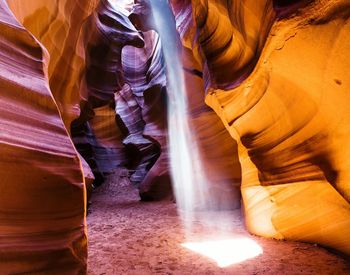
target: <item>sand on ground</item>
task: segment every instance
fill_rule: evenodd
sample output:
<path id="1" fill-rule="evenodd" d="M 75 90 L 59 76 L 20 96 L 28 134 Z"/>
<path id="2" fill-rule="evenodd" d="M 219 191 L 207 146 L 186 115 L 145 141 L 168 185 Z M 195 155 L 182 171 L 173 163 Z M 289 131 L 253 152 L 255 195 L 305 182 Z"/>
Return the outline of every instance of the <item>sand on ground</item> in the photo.
<path id="1" fill-rule="evenodd" d="M 256 257 L 221 269 L 215 261 L 181 246 L 186 241 L 185 233 L 176 208 L 176 204 L 170 200 L 155 202 L 141 202 L 136 189 L 130 184 L 126 171 L 121 169 L 110 175 L 103 186 L 96 189 L 91 199 L 91 204 L 87 218 L 89 243 L 88 274 L 95 275 L 111 275 L 176 274 L 180 275 L 193 274 L 253 274 L 350 274 L 350 261 L 323 248 L 316 245 L 295 242 L 279 241 L 252 236 L 245 230 L 241 212 L 237 210 L 232 212 L 232 224 L 235 229 L 235 233 L 252 239 L 262 247 L 263 253 Z M 197 223 L 197 230 L 199 234 L 203 227 Z"/>

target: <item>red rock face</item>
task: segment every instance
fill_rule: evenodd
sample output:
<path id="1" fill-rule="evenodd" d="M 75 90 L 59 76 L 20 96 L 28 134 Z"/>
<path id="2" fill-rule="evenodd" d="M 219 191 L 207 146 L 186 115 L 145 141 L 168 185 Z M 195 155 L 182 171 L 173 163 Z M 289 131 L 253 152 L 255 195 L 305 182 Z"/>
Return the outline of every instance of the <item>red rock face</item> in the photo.
<path id="1" fill-rule="evenodd" d="M 126 165 L 128 161 L 126 154 L 126 148 L 122 143 L 125 133 L 117 126 L 115 110 L 114 93 L 122 88 L 125 82 L 121 60 L 122 50 L 125 45 L 142 46 L 144 45 L 143 39 L 131 23 L 122 9 L 116 9 L 107 1 L 101 1 L 94 11 L 87 19 L 82 27 L 81 36 L 81 40 L 84 46 L 81 52 L 84 53 L 85 63 L 80 89 L 81 104 L 80 116 L 71 124 L 73 141 L 76 145 L 78 150 L 89 164 L 95 176 L 95 185 L 97 186 L 103 182 L 104 174 L 112 172 L 116 167 Z"/>
<path id="2" fill-rule="evenodd" d="M 147 40 L 148 45 L 138 55 L 149 58 L 146 63 L 139 67 L 134 66 L 125 70 L 122 65 L 122 50 L 124 46 L 143 47 L 144 43 L 142 35 L 138 32 L 127 17 L 129 12 L 115 2 L 101 1 L 98 6 L 96 1 L 85 1 L 78 4 L 73 1 L 68 1 L 46 7 L 45 1 L 35 1 L 29 4 L 22 5 L 18 0 L 8 1 L 12 10 L 21 22 L 46 48 L 50 55 L 48 74 L 51 89 L 66 127 L 71 133 L 77 149 L 84 158 L 82 162 L 86 181 L 91 183 L 93 176 L 96 184 L 103 182 L 103 175 L 112 171 L 119 166 L 129 166 L 133 174 L 132 179 L 138 186 L 160 155 L 160 141 L 165 147 L 166 125 L 166 116 L 159 119 L 152 115 L 153 111 L 165 110 L 164 98 L 165 92 L 165 77 L 162 63 L 157 61 L 161 58 L 160 47 L 152 37 Z M 126 78 L 132 82 L 131 78 L 136 75 L 146 74 L 149 69 L 147 79 L 134 81 L 135 95 L 143 101 L 138 100 L 139 112 L 127 116 L 132 120 L 140 122 L 134 130 L 133 121 L 122 120 L 119 114 L 116 118 L 114 95 L 117 91 L 122 91 Z M 141 140 L 147 139 L 149 144 L 141 150 L 134 150 L 135 146 L 126 140 L 130 131 L 138 132 Z M 156 173 L 148 180 L 146 186 L 161 174 L 164 181 L 167 177 L 167 156 L 165 148 L 161 158 L 163 164 L 157 164 L 162 171 Z M 148 95 L 146 105 L 142 95 L 145 91 Z M 142 137 L 144 129 L 146 135 L 151 138 Z M 133 56 L 131 62 L 139 57 Z M 160 100 L 161 106 L 156 106 Z M 150 120 L 148 125 L 144 120 Z M 134 100 L 132 95 L 130 100 Z"/>
<path id="3" fill-rule="evenodd" d="M 350 102 L 347 94 L 349 79 L 347 72 L 349 48 L 349 20 L 350 10 L 348 1 L 314 1 L 310 4 L 306 1 L 295 2 L 291 5 L 290 1 L 221 1 L 194 1 L 190 2 L 174 1 L 174 6 L 183 43 L 192 53 L 200 66 L 192 66 L 192 71 L 202 72 L 206 90 L 205 102 L 218 114 L 232 138 L 237 141 L 240 162 L 242 167 L 242 195 L 247 227 L 252 233 L 264 236 L 320 243 L 349 254 L 350 215 L 347 158 L 350 147 L 344 138 L 350 131 L 348 126 L 349 114 L 345 107 Z"/>
<path id="4" fill-rule="evenodd" d="M 54 272 L 72 274 L 86 272 L 85 185 L 90 185 L 94 177 L 102 183 L 104 174 L 119 166 L 129 166 L 132 181 L 138 186 L 142 200 L 158 199 L 170 194 L 167 142 L 166 103 L 167 81 L 160 40 L 156 33 L 148 10 L 143 8 L 144 1 L 137 1 L 131 16 L 131 5 L 126 10 L 114 1 L 66 0 L 49 4 L 43 0 L 28 1 L 0 0 L 0 117 L 0 148 L 0 270 L 7 273 Z M 350 210 L 349 163 L 350 145 L 348 139 L 350 132 L 349 96 L 350 8 L 348 1 L 235 1 L 171 1 L 183 53 L 183 62 L 191 120 L 210 181 L 217 193 L 233 192 L 231 207 L 239 207 L 242 196 L 247 227 L 252 233 L 267 237 L 315 242 L 350 254 Z"/>
<path id="5" fill-rule="evenodd" d="M 81 34 L 83 25 L 86 19 L 95 8 L 99 1 L 95 0 L 90 0 L 74 1 L 66 0 L 58 3 L 54 2 L 49 4 L 43 0 L 28 1 L 24 2 L 19 0 L 8 0 L 7 2 L 11 10 L 20 23 L 44 45 L 50 56 L 50 61 L 48 65 L 48 75 L 51 90 L 56 101 L 67 129 L 70 129 L 71 122 L 78 117 L 80 112 L 79 105 L 81 99 L 78 92 L 80 88 L 80 78 L 85 66 L 85 57 L 83 51 L 85 45 Z"/>
<path id="6" fill-rule="evenodd" d="M 160 198 L 159 192 L 164 195 L 170 191 L 167 155 L 166 150 L 166 80 L 159 39 L 154 32 L 150 32 L 142 34 L 136 30 L 127 16 L 128 11 L 107 1 L 102 1 L 83 27 L 83 35 L 85 43 L 86 68 L 81 87 L 80 94 L 86 99 L 82 103 L 81 115 L 72 125 L 72 135 L 78 150 L 85 158 L 94 172 L 96 185 L 103 181 L 103 175 L 112 171 L 119 166 L 129 166 L 132 181 L 139 188 L 142 199 Z M 167 191 L 162 191 L 162 185 Z"/>
<path id="7" fill-rule="evenodd" d="M 136 171 L 131 177 L 131 181 L 139 185 L 140 194 L 142 199 L 158 199 L 167 195 L 171 192 L 169 170 L 169 164 L 167 148 L 167 138 L 166 81 L 165 69 L 160 39 L 155 31 L 148 31 L 143 33 L 145 43 L 145 47 L 141 48 L 132 47 L 128 46 L 124 48 L 122 57 L 125 76 L 126 81 L 130 86 L 123 91 L 117 93 L 116 110 L 124 124 L 128 129 L 128 136 L 123 140 L 124 144 L 130 146 L 136 150 L 139 159 L 134 167 Z"/>
<path id="8" fill-rule="evenodd" d="M 84 273 L 86 269 L 87 243 L 85 232 L 84 211 L 84 180 L 79 159 L 62 121 L 59 111 L 48 84 L 48 54 L 44 47 L 16 19 L 5 1 L 0 1 L 0 25 L 1 33 L 0 46 L 1 50 L 0 75 L 1 96 L 0 101 L 0 148 L 1 152 L 0 163 L 1 190 L 0 195 L 0 267 L 1 273 L 11 274 L 18 273 L 52 273 L 58 271 L 62 273 Z"/>

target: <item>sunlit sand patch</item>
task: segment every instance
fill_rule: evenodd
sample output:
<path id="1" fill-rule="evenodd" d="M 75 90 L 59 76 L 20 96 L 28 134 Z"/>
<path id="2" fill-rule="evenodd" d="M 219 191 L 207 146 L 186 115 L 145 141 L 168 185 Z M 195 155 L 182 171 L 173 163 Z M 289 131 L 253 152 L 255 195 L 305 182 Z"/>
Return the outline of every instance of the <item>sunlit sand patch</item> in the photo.
<path id="1" fill-rule="evenodd" d="M 215 240 L 209 241 L 195 242 L 191 242 L 180 244 L 184 247 L 195 252 L 212 259 L 216 262 L 218 266 L 222 268 L 227 267 L 233 264 L 239 263 L 249 259 L 255 258 L 263 253 L 263 249 L 254 241 L 248 238 L 237 238 L 235 239 Z"/>

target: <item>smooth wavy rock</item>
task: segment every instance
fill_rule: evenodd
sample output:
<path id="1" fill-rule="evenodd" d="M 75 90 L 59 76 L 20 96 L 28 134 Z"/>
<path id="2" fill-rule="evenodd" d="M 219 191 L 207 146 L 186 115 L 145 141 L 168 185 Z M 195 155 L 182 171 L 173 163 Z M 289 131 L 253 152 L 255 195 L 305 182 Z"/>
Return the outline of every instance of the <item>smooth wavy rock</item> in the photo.
<path id="1" fill-rule="evenodd" d="M 250 74 L 254 67 L 264 44 L 267 35 L 274 18 L 274 13 L 272 1 L 253 1 L 237 1 L 233 0 L 229 1 L 219 1 L 197 0 L 193 2 L 193 17 L 197 26 L 196 41 L 200 47 L 201 55 L 204 63 L 203 70 L 206 87 L 218 88 L 225 89 L 236 86 L 246 77 Z"/>
<path id="2" fill-rule="evenodd" d="M 84 0 L 76 1 L 68 0 L 48 2 L 44 0 L 20 1 L 22 0 L 7 0 L 9 6 L 16 17 L 23 25 L 30 32 L 45 46 L 50 55 L 50 59 L 48 71 L 49 82 L 51 90 L 56 101 L 67 129 L 69 132 L 71 122 L 78 117 L 80 112 L 79 105 L 82 97 L 79 95 L 81 75 L 84 70 L 85 64 L 85 57 L 83 53 L 85 46 L 81 33 L 82 27 L 87 18 L 95 8 L 99 1 L 95 0 Z"/>
<path id="3" fill-rule="evenodd" d="M 118 114 L 125 113 L 121 117 L 125 125 L 129 124 L 128 131 L 128 136 L 125 140 L 124 143 L 137 149 L 140 160 L 136 162 L 135 172 L 131 178 L 134 183 L 138 184 L 141 198 L 145 200 L 162 198 L 171 192 L 169 169 L 169 159 L 167 147 L 167 139 L 166 80 L 164 61 L 159 37 L 157 33 L 153 31 L 143 32 L 145 44 L 144 48 L 139 48 L 127 46 L 123 49 L 122 59 L 125 78 L 130 87 L 128 95 L 125 92 L 120 94 L 120 99 L 115 101 L 117 108 L 121 108 L 123 100 L 130 106 L 128 110 L 118 112 Z M 131 123 L 134 119 L 135 123 Z"/>
<path id="4" fill-rule="evenodd" d="M 204 168 L 203 170 L 211 195 L 217 203 L 214 207 L 222 210 L 240 208 L 241 197 L 240 193 L 241 175 L 241 168 L 238 158 L 237 143 L 232 139 L 222 123 L 213 110 L 208 107 L 204 102 L 205 96 L 205 89 L 203 75 L 203 68 L 196 58 L 199 55 L 192 49 L 198 47 L 193 39 L 196 35 L 196 30 L 194 17 L 192 17 L 192 8 L 191 1 L 174 1 L 172 6 L 178 32 L 183 45 L 182 50 L 182 59 L 189 114 L 189 120 L 191 125 L 191 129 L 196 139 L 202 164 Z"/>
<path id="5" fill-rule="evenodd" d="M 84 182 L 79 159 L 62 121 L 58 108 L 49 88 L 48 77 L 48 54 L 46 50 L 13 15 L 5 0 L 0 0 L 0 7 L 0 56 L 0 84 L 1 88 L 0 105 L 0 145 L 1 149 L 0 168 L 0 271 L 5 274 L 33 273 L 58 274 L 82 274 L 86 272 L 86 258 L 87 254 L 84 213 Z"/>
<path id="6" fill-rule="evenodd" d="M 92 15 L 88 19 L 84 27 L 84 35 L 86 43 L 86 70 L 84 79 L 86 84 L 81 87 L 87 89 L 81 92 L 86 98 L 93 108 L 100 107 L 110 103 L 114 100 L 114 93 L 122 89 L 125 83 L 124 74 L 122 68 L 122 50 L 124 46 L 129 45 L 140 47 L 144 47 L 144 41 L 141 35 L 132 24 L 127 16 L 127 12 L 113 6 L 106 0 L 102 0 Z"/>
<path id="7" fill-rule="evenodd" d="M 238 157 L 237 143 L 232 139 L 217 115 L 209 107 L 205 105 L 204 98 L 205 94 L 202 73 L 198 70 L 198 66 L 190 50 L 183 48 L 183 60 L 185 80 L 185 84 L 188 98 L 189 118 L 191 124 L 192 130 L 195 135 L 206 179 L 211 193 L 212 201 L 218 202 L 217 208 L 223 210 L 240 208 L 241 200 L 240 190 L 241 180 L 241 169 Z"/>
<path id="8" fill-rule="evenodd" d="M 350 81 L 348 72 L 350 47 L 350 5 L 348 1 L 315 1 L 307 5 L 308 0 L 297 3 L 304 8 L 289 4 L 281 5 L 282 1 L 204 1 L 192 1 L 194 23 L 184 30 L 182 36 L 184 45 L 192 45 L 193 53 L 204 72 L 207 92 L 206 103 L 215 110 L 231 135 L 237 141 L 240 161 L 242 168 L 242 195 L 247 227 L 251 232 L 262 236 L 318 243 L 350 255 L 350 204 L 349 165 L 350 145 L 348 141 L 350 114 L 348 110 Z"/>
<path id="9" fill-rule="evenodd" d="M 96 7 L 98 0 L 68 1 L 70 0 L 52 2 L 49 6 L 46 1 L 41 0 L 29 1 L 8 0 L 7 3 L 16 17 L 23 25 L 28 30 L 43 44 L 49 53 L 50 57 L 50 61 L 48 65 L 48 73 L 50 88 L 58 106 L 67 130 L 71 131 L 71 124 L 80 114 L 79 104 L 81 100 L 79 92 L 81 75 L 85 65 L 85 58 L 83 53 L 85 46 L 82 39 L 81 30 L 86 19 Z M 90 185 L 94 178 L 90 168 L 82 157 L 83 169 L 86 183 Z"/>
<path id="10" fill-rule="evenodd" d="M 104 178 L 104 174 L 110 173 L 119 166 L 125 166 L 129 161 L 126 155 L 126 149 L 122 142 L 125 136 L 123 130 L 117 125 L 116 118 L 114 97 L 114 93 L 121 89 L 125 82 L 124 73 L 122 69 L 122 50 L 124 46 L 129 45 L 140 47 L 145 44 L 141 35 L 135 28 L 127 17 L 128 12 L 120 6 L 111 1 L 104 0 L 100 2 L 94 11 L 87 19 L 82 28 L 81 39 L 85 47 L 82 51 L 85 57 L 85 69 L 80 88 L 80 94 L 82 99 L 80 116 L 76 119 L 72 125 L 72 133 L 73 139 L 79 151 L 89 164 L 92 169 L 96 179 L 95 185 L 102 183 Z"/>
<path id="11" fill-rule="evenodd" d="M 121 50 L 124 45 L 129 44 L 139 46 L 143 44 L 143 39 L 128 19 L 124 10 L 120 7 L 116 10 L 114 1 L 62 1 L 48 5 L 45 1 L 34 1 L 30 3 L 13 0 L 8 0 L 11 8 L 17 17 L 30 32 L 46 47 L 50 54 L 49 73 L 50 85 L 66 126 L 69 131 L 73 129 L 72 135 L 78 149 L 89 164 L 98 182 L 103 181 L 103 173 L 113 171 L 114 168 L 127 162 L 123 146 L 120 137 L 120 130 L 113 121 L 113 109 L 114 92 L 123 86 L 123 75 L 121 70 Z M 98 114 L 108 119 L 103 123 L 101 118 L 89 117 L 90 121 L 81 121 L 86 117 L 86 113 Z M 83 103 L 89 99 L 89 107 L 97 109 L 89 110 L 81 109 L 80 105 L 87 106 Z M 90 175 L 88 167 L 84 166 L 86 171 L 85 175 Z M 81 129 L 76 129 L 79 124 Z M 85 131 L 87 136 L 83 137 Z"/>

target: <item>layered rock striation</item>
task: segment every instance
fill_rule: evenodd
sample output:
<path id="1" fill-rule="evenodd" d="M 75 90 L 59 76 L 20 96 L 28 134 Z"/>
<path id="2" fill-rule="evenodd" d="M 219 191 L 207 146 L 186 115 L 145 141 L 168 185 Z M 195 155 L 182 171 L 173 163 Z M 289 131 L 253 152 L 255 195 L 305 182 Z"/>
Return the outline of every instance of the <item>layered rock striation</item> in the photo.
<path id="1" fill-rule="evenodd" d="M 142 8 L 142 0 L 132 6 L 123 2 L 86 0 L 82 1 L 64 0 L 48 4 L 44 1 L 0 0 L 0 84 L 2 91 L 0 98 L 0 209 L 0 270 L 9 273 L 85 274 L 86 270 L 85 199 L 86 186 L 94 178 L 101 183 L 104 175 L 119 166 L 128 166 L 131 171 L 131 180 L 138 186 L 142 200 L 157 199 L 170 193 L 167 143 L 167 81 L 160 40 L 150 19 L 150 11 Z M 322 1 L 237 1 L 184 0 L 171 2 L 182 48 L 184 72 L 189 101 L 189 114 L 213 194 L 226 194 L 232 191 L 232 207 L 239 207 L 241 194 L 247 227 L 251 233 L 261 236 L 318 243 L 350 255 L 350 174 L 348 170 L 350 150 L 349 101 L 350 4 L 345 0 Z"/>
<path id="2" fill-rule="evenodd" d="M 98 7 L 88 19 L 83 28 L 83 35 L 85 43 L 86 68 L 82 81 L 80 92 L 82 99 L 80 117 L 74 122 L 72 130 L 73 138 L 79 150 L 89 163 L 97 179 L 102 183 L 104 174 L 112 172 L 117 166 L 125 166 L 129 168 L 132 182 L 139 187 L 142 198 L 148 198 L 157 197 L 156 193 L 162 189 L 157 187 L 153 190 L 153 186 L 162 185 L 161 181 L 169 182 L 166 146 L 166 127 L 165 104 L 166 81 L 159 39 L 155 33 L 142 33 L 135 29 L 128 17 L 130 11 L 111 1 L 101 1 Z M 155 116 L 154 112 L 162 112 Z"/>
<path id="3" fill-rule="evenodd" d="M 125 135 L 116 122 L 116 118 L 114 97 L 114 93 L 121 89 L 125 83 L 124 74 L 122 68 L 122 50 L 124 46 L 129 45 L 141 47 L 144 45 L 143 39 L 129 20 L 127 16 L 127 11 L 122 9 L 118 6 L 114 6 L 112 2 L 108 1 L 100 1 L 93 13 L 88 17 L 83 25 L 80 38 L 84 46 L 81 50 L 81 54 L 84 56 L 85 66 L 82 72 L 81 83 L 79 93 L 81 98 L 80 105 L 80 116 L 71 124 L 73 140 L 79 151 L 89 164 L 92 169 L 95 176 L 95 185 L 101 184 L 104 179 L 104 174 L 110 173 L 119 166 L 125 166 L 128 162 L 125 145 L 123 146 L 122 141 Z"/>
<path id="4" fill-rule="evenodd" d="M 130 179 L 139 186 L 141 198 L 146 200 L 161 198 L 171 193 L 169 165 L 169 160 L 167 148 L 167 82 L 160 38 L 156 32 L 151 30 L 143 32 L 145 47 L 141 48 L 137 48 L 128 46 L 123 49 L 123 68 L 125 73 L 125 77 L 129 87 L 116 94 L 116 107 L 121 119 L 128 128 L 128 135 L 123 141 L 125 145 L 130 147 L 137 152 L 138 159 L 134 164 L 135 172 Z"/>
<path id="5" fill-rule="evenodd" d="M 319 243 L 350 255 L 349 229 L 350 225 L 349 184 L 348 157 L 350 148 L 345 137 L 349 134 L 349 113 L 346 107 L 350 100 L 346 92 L 349 88 L 349 77 L 347 73 L 349 49 L 349 23 L 350 7 L 348 1 L 301 1 L 292 3 L 281 1 L 262 1 L 258 3 L 251 1 L 182 1 L 173 4 L 175 12 L 179 12 L 178 18 L 189 18 L 178 24 L 184 46 L 190 49 L 200 66 L 195 71 L 203 71 L 206 93 L 205 101 L 219 116 L 233 139 L 237 141 L 239 158 L 242 169 L 242 184 L 241 189 L 247 226 L 250 232 L 267 237 L 296 240 Z"/>
<path id="6" fill-rule="evenodd" d="M 86 273 L 87 241 L 85 231 L 85 223 L 84 180 L 80 161 L 63 123 L 59 109 L 49 87 L 49 54 L 45 48 L 15 17 L 12 11 L 16 11 L 16 4 L 11 2 L 12 12 L 6 1 L 0 1 L 0 49 L 0 84 L 1 88 L 0 105 L 0 146 L 1 150 L 0 163 L 0 209 L 0 273 L 10 274 L 31 273 L 70 274 Z M 21 11 L 25 14 L 32 7 L 25 5 Z M 32 13 L 37 10 L 34 3 Z"/>

